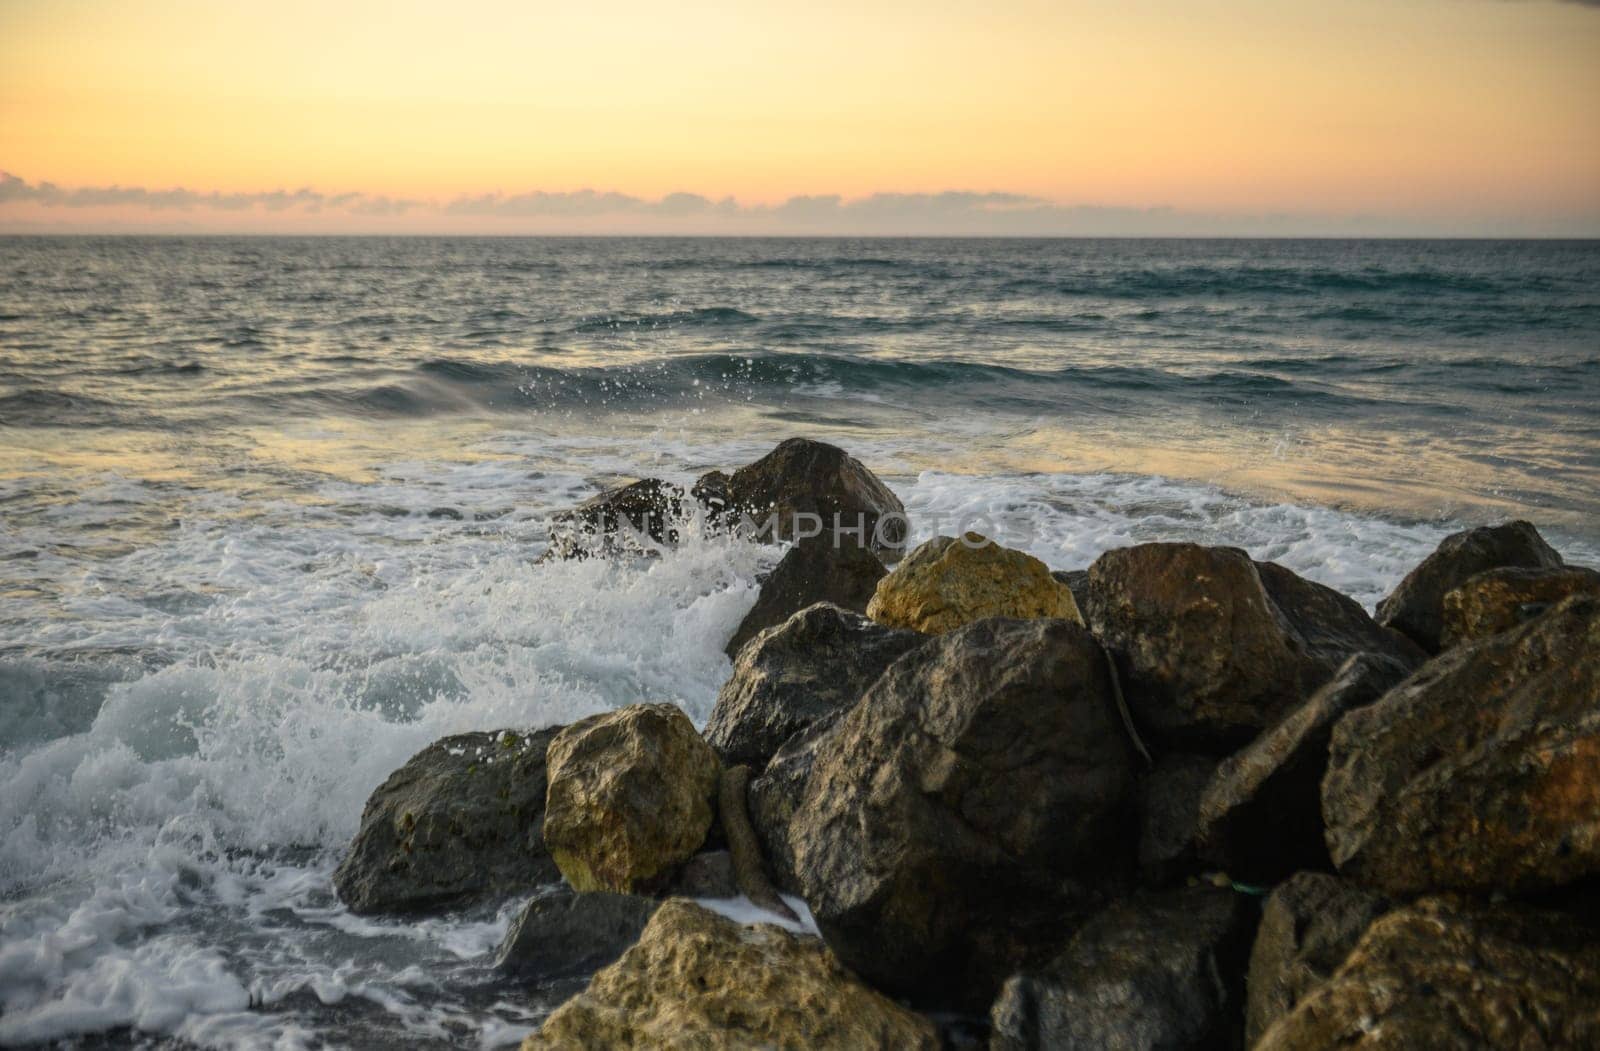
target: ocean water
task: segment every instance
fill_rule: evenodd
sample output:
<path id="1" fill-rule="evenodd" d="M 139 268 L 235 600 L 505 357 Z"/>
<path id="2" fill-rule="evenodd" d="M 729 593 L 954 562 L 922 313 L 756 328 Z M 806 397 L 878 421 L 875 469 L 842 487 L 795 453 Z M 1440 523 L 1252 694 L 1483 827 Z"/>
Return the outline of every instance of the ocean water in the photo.
<path id="1" fill-rule="evenodd" d="M 1235 544 L 1372 604 L 1449 531 L 1510 516 L 1532 519 L 1572 562 L 1600 562 L 1600 243 L 1559 242 L 342 239 L 28 239 L 0 239 L 0 1046 L 58 1041 L 244 1047 L 511 1045 L 569 991 L 500 983 L 487 964 L 514 906 L 407 922 L 361 920 L 340 909 L 327 880 L 372 788 L 417 749 L 452 731 L 547 725 L 634 701 L 674 701 L 703 721 L 729 668 L 721 649 L 777 553 L 728 540 L 696 540 L 648 565 L 533 563 L 546 544 L 545 516 L 613 481 L 744 464 L 795 433 L 842 443 L 886 479 L 908 505 L 916 540 L 950 524 L 979 521 L 1058 568 L 1081 568 L 1107 548 L 1157 538 Z"/>

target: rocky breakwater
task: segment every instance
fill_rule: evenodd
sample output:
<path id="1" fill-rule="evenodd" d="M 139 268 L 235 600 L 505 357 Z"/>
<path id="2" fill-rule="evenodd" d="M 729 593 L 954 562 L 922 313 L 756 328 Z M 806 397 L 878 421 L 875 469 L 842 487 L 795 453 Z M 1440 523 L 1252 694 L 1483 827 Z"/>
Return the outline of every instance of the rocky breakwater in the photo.
<path id="1" fill-rule="evenodd" d="M 977 538 L 935 539 L 889 569 L 863 544 L 845 573 L 811 572 L 834 555 L 795 543 L 764 618 L 741 645 L 703 737 L 674 706 L 641 704 L 535 733 L 465 735 L 427 748 L 375 792 L 335 887 L 353 910 L 416 913 L 528 897 L 499 957 L 511 983 L 592 978 L 529 1039 L 527 1047 L 701 1047 L 1284 1048 L 1595 1045 L 1600 1039 L 1600 670 L 1600 605 L 1591 571 L 1565 565 L 1530 525 L 1516 524 L 1452 536 L 1385 601 L 1379 621 L 1344 596 L 1240 550 L 1152 543 L 1108 552 L 1086 570 L 1056 569 Z M 844 454 L 787 443 L 755 472 L 702 479 L 692 499 L 816 499 L 819 483 L 840 498 L 898 507 L 885 486 Z M 743 894 L 768 909 L 773 924 L 742 925 L 682 899 Z M 767 876 L 806 904 L 820 938 L 787 919 Z"/>

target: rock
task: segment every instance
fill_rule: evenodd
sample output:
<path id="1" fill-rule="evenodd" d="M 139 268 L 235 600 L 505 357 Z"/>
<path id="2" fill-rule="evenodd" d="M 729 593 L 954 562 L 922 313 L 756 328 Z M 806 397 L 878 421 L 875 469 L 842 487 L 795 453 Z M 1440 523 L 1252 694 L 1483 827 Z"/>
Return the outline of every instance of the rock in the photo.
<path id="1" fill-rule="evenodd" d="M 749 811 L 752 825 L 777 887 L 789 893 L 800 894 L 801 890 L 788 835 L 789 825 L 805 792 L 818 748 L 848 708 L 842 707 L 820 718 L 804 731 L 791 737 L 769 760 L 763 773 L 751 783 L 748 795 Z"/>
<path id="2" fill-rule="evenodd" d="M 1441 647 L 1447 648 L 1509 630 L 1525 623 L 1564 599 L 1577 594 L 1600 595 L 1600 572 L 1583 567 L 1568 566 L 1557 568 L 1499 568 L 1477 574 L 1444 595 L 1442 606 Z"/>
<path id="3" fill-rule="evenodd" d="M 1066 571 L 1052 571 L 1051 575 L 1053 579 L 1067 586 L 1073 595 L 1076 606 L 1080 611 L 1084 609 L 1087 600 L 1088 590 L 1088 570 L 1068 570 Z"/>
<path id="4" fill-rule="evenodd" d="M 1360 653 L 1350 658 L 1333 678 L 1303 704 L 1240 751 L 1220 762 L 1200 799 L 1197 832 L 1204 856 L 1237 879 L 1257 884 L 1273 884 L 1300 869 L 1331 869 L 1321 818 L 1321 785 L 1328 761 L 1328 748 L 1335 724 L 1348 712 L 1376 701 L 1408 675 L 1408 667 L 1388 657 Z"/>
<path id="5" fill-rule="evenodd" d="M 851 543 L 835 546 L 829 537 L 815 537 L 792 546 L 761 585 L 755 604 L 734 632 L 724 650 L 730 658 L 736 658 L 739 650 L 762 630 L 781 624 L 794 614 L 817 603 L 825 602 L 846 610 L 864 613 L 878 581 L 887 572 L 876 556 L 867 550 Z"/>
<path id="6" fill-rule="evenodd" d="M 648 553 L 653 545 L 672 545 L 679 541 L 679 526 L 686 516 L 683 487 L 653 477 L 607 490 L 571 509 L 552 515 L 550 546 L 544 558 L 573 559 L 621 553 Z"/>
<path id="7" fill-rule="evenodd" d="M 882 627 L 857 614 L 823 602 L 796 613 L 780 625 L 764 632 L 738 653 L 730 679 L 722 686 L 705 731 L 706 738 L 727 764 L 746 763 L 759 770 L 784 742 L 827 713 L 855 704 L 870 685 L 901 655 L 925 641 L 920 634 Z"/>
<path id="8" fill-rule="evenodd" d="M 748 813 L 749 768 L 743 764 L 724 768 L 719 786 L 718 807 L 729 846 L 735 880 L 739 891 L 754 905 L 794 922 L 800 922 L 799 917 L 778 893 L 768 876 L 760 845 L 752 828 Z"/>
<path id="9" fill-rule="evenodd" d="M 740 895 L 735 876 L 731 853 L 725 849 L 703 850 L 695 855 L 674 873 L 664 895 L 697 898 L 734 898 Z"/>
<path id="10" fill-rule="evenodd" d="M 546 749 L 560 727 L 535 732 L 468 733 L 441 739 L 414 756 L 372 793 L 363 812 L 360 828 L 332 879 L 338 896 L 354 912 L 361 914 L 421 912 L 522 894 L 559 877 L 540 832 L 546 792 Z"/>
<path id="11" fill-rule="evenodd" d="M 1425 899 L 1410 907 L 1394 910 L 1371 924 L 1339 971 L 1264 1033 L 1256 1051 L 1318 1051 L 1324 1049 L 1508 1048 L 1590 1048 L 1600 1046 L 1600 932 L 1576 923 L 1567 915 L 1512 906 L 1484 907 L 1446 899 Z"/>
<path id="12" fill-rule="evenodd" d="M 1212 756 L 1181 753 L 1168 753 L 1158 758 L 1142 779 L 1139 792 L 1140 834 L 1138 849 L 1138 864 L 1141 881 L 1148 886 L 1164 886 L 1198 871 L 1200 863 L 1197 838 L 1199 801 L 1217 766 L 1218 760 Z"/>
<path id="13" fill-rule="evenodd" d="M 578 893 L 564 887 L 531 899 L 513 922 L 497 951 L 495 966 L 502 971 L 522 977 L 545 979 L 591 973 L 613 962 L 637 942 L 660 902 L 648 897 L 604 892 Z"/>
<path id="14" fill-rule="evenodd" d="M 866 467 L 837 446 L 802 438 L 785 439 L 768 455 L 721 480 L 713 473 L 702 478 L 695 487 L 726 502 L 724 520 L 747 516 L 758 535 L 772 541 L 788 541 L 820 530 L 827 539 L 854 537 L 857 544 L 870 549 L 898 553 L 908 529 L 904 509 L 899 499 Z M 771 518 L 771 529 L 761 528 Z"/>
<path id="15" fill-rule="evenodd" d="M 898 660 L 818 741 L 804 792 L 787 827 L 788 848 L 800 887 L 825 938 L 846 964 L 883 989 L 925 1001 L 984 1011 L 1005 976 L 1054 947 L 1107 888 L 1124 884 L 1132 862 L 1135 832 L 1128 818 L 1134 783 L 1132 752 L 1112 697 L 1107 666 L 1098 645 L 1085 629 L 1068 621 L 986 619 L 934 639 Z"/>
<path id="16" fill-rule="evenodd" d="M 1442 890 L 1525 893 L 1557 888 L 1600 873 L 1600 617 L 1600 598 L 1576 595 L 1524 627 L 1445 652 L 1374 704 L 1347 714 L 1335 727 L 1321 796 L 1330 856 L 1341 873 L 1395 894 Z"/>
<path id="17" fill-rule="evenodd" d="M 1131 1049 L 1224 1048 L 1238 1045 L 1244 968 L 1258 912 L 1255 901 L 1225 889 L 1199 887 L 1139 896 L 1112 906 L 1086 923 L 1063 952 L 1040 969 L 1015 975 L 1006 982 L 991 1012 L 991 1051 L 1023 1051 L 1036 1048 Z"/>
<path id="18" fill-rule="evenodd" d="M 879 582 L 866 611 L 869 617 L 886 626 L 911 629 L 927 634 L 940 634 L 986 617 L 1036 618 L 1049 617 L 1083 623 L 1069 587 L 1054 579 L 1043 562 L 1022 552 L 1001 546 L 970 532 L 960 540 L 939 536 L 917 547 Z"/>
<path id="19" fill-rule="evenodd" d="M 1393 906 L 1391 900 L 1332 875 L 1303 871 L 1274 889 L 1265 902 L 1250 959 L 1248 974 L 1245 1046 L 1251 1048 L 1277 1019 L 1289 1013 L 1299 1002 L 1340 967 L 1369 925 Z"/>
<path id="20" fill-rule="evenodd" d="M 716 756 L 680 709 L 670 704 L 640 704 L 592 716 L 570 725 L 550 742 L 544 839 L 562 874 L 576 890 L 630 892 L 644 887 L 693 856 L 705 839 L 713 818 L 712 802 L 721 768 Z"/>
<path id="21" fill-rule="evenodd" d="M 1406 639 L 1377 625 L 1356 602 L 1274 564 L 1252 562 L 1242 550 L 1163 542 L 1113 550 L 1101 556 L 1090 568 L 1087 616 L 1095 633 L 1117 657 L 1129 706 L 1142 731 L 1187 750 L 1231 751 L 1282 717 L 1327 680 L 1355 652 L 1375 652 L 1414 665 L 1423 655 Z"/>
<path id="22" fill-rule="evenodd" d="M 859 1049 L 935 1049 L 939 1046 L 932 1024 L 867 987 L 845 970 L 820 941 L 765 924 L 745 927 L 690 902 L 675 898 L 659 907 L 636 946 L 594 977 L 586 990 L 559 1007 L 523 1045 L 524 1051 L 547 1049 L 657 1048 L 702 1051 L 741 1051 L 753 1047 L 855 1051 Z"/>
<path id="23" fill-rule="evenodd" d="M 1399 583 L 1395 590 L 1377 605 L 1378 621 L 1407 635 L 1429 653 L 1437 653 L 1441 646 L 1443 600 L 1446 594 L 1480 572 L 1503 567 L 1554 568 L 1563 565 L 1561 556 L 1545 542 L 1533 525 L 1522 520 L 1498 526 L 1474 528 L 1449 536 Z"/>

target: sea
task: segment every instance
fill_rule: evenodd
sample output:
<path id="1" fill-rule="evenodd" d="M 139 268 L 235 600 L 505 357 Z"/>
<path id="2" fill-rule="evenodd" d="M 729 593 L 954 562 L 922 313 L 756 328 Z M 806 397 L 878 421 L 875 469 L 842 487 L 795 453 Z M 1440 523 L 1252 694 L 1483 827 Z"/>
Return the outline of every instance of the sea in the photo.
<path id="1" fill-rule="evenodd" d="M 678 481 L 749 462 L 795 434 L 838 443 L 880 475 L 907 504 L 914 540 L 976 524 L 1058 569 L 1083 569 L 1105 549 L 1157 539 L 1235 545 L 1373 605 L 1449 532 L 1512 518 L 1530 519 L 1570 561 L 1600 566 L 1600 242 L 1557 241 L 241 238 L 0 238 L 0 1045 L 90 1047 L 496 1047 L 516 1044 L 571 987 L 531 987 L 497 978 L 492 953 L 518 902 L 412 921 L 355 918 L 334 898 L 329 880 L 373 787 L 430 741 L 458 731 L 542 727 L 633 702 L 673 701 L 702 723 L 731 667 L 721 650 L 779 552 L 731 538 L 693 538 L 655 560 L 543 562 L 550 514 L 612 484 L 650 475 Z"/>

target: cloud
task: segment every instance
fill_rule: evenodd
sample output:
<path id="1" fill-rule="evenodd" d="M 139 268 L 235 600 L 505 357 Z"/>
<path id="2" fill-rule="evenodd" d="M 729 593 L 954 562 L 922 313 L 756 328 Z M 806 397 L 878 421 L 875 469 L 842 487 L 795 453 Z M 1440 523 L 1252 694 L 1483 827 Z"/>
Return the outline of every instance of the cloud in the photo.
<path id="1" fill-rule="evenodd" d="M 319 211 L 324 207 L 348 210 L 357 214 L 400 214 L 421 203 L 416 201 L 355 193 L 329 195 L 307 188 L 247 193 L 198 192 L 182 188 L 160 190 L 118 186 L 65 189 L 47 181 L 33 184 L 9 173 L 0 172 L 0 205 L 18 202 L 32 203 L 48 207 L 83 208 L 128 206 L 158 211 L 169 210 L 189 211 L 198 209 L 237 212 L 260 208 L 268 212 L 282 212 L 290 210 Z"/>

